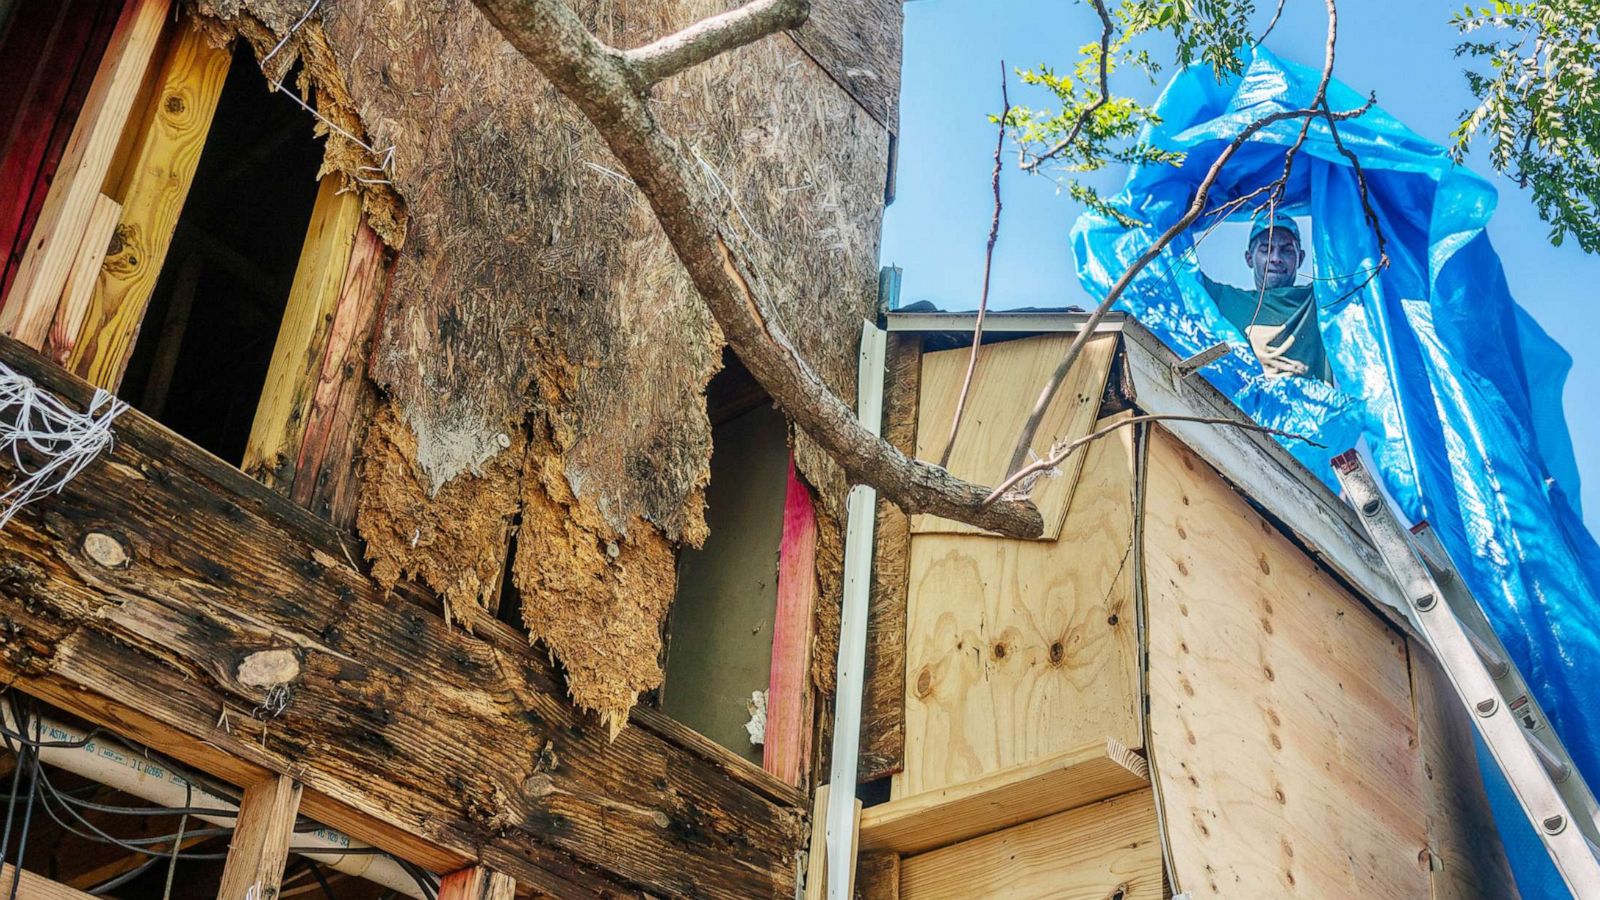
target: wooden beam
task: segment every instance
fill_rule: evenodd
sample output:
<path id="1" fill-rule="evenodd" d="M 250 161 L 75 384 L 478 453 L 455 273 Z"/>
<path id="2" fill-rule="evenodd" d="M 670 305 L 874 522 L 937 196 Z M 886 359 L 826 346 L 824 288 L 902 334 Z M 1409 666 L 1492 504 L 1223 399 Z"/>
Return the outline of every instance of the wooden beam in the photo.
<path id="1" fill-rule="evenodd" d="M 52 322 L 75 255 L 82 242 L 107 173 L 171 9 L 171 0 L 129 0 L 118 20 L 55 175 L 4 308 L 0 308 L 0 333 L 12 336 L 35 348 L 40 347 Z"/>
<path id="2" fill-rule="evenodd" d="M 764 768 L 787 783 L 799 786 L 802 773 L 808 770 L 813 714 L 813 697 L 810 674 L 815 606 L 818 594 L 816 571 L 817 516 L 810 491 L 797 476 L 792 457 L 789 466 L 777 581 L 777 600 L 763 757 Z"/>
<path id="3" fill-rule="evenodd" d="M 192 24 L 181 24 L 162 64 L 156 99 L 131 157 L 126 183 L 110 194 L 122 202 L 123 212 L 89 305 L 83 329 L 69 357 L 69 367 L 94 385 L 114 391 L 119 385 L 196 170 L 231 61 L 230 52 L 212 46 Z"/>
<path id="4" fill-rule="evenodd" d="M 367 376 L 368 359 L 382 313 L 385 283 L 385 256 L 382 241 L 364 220 L 357 229 L 311 399 L 295 465 L 291 499 L 344 528 L 354 521 L 357 497 L 356 456 L 377 400 Z"/>
<path id="5" fill-rule="evenodd" d="M 342 177 L 335 173 L 322 178 L 260 399 L 240 467 L 272 488 L 288 494 L 295 478 L 293 472 L 312 399 L 319 382 L 323 354 L 330 337 L 361 215 L 360 200 L 354 191 L 341 191 Z"/>
<path id="6" fill-rule="evenodd" d="M 15 896 L 29 900 L 95 900 L 91 895 L 27 870 L 20 870 L 10 863 L 0 863 L 0 895 L 12 896 L 13 885 L 16 889 Z"/>
<path id="7" fill-rule="evenodd" d="M 905 760 L 906 666 L 906 633 L 910 551 L 910 523 L 906 514 L 890 501 L 879 499 L 874 534 L 873 576 L 869 606 L 858 778 L 861 783 L 902 772 Z M 923 340 L 920 334 L 889 334 L 882 437 L 907 455 L 915 452 Z"/>
<path id="8" fill-rule="evenodd" d="M 218 898 L 246 898 L 250 900 L 273 900 L 277 897 L 286 865 L 291 840 L 302 794 L 302 786 L 287 775 L 277 775 L 252 784 L 243 793 L 236 828 L 231 839 L 218 894 Z"/>
<path id="9" fill-rule="evenodd" d="M 890 852 L 863 852 L 859 855 L 857 866 L 858 871 L 856 895 L 864 900 L 899 900 L 900 855 Z"/>
<path id="10" fill-rule="evenodd" d="M 1161 900 L 1165 895 L 1156 811 L 1150 790 L 1134 792 L 901 860 L 899 890 L 902 900 L 954 900 L 979 897 L 1013 899 L 1050 897 L 1065 900 Z M 1296 896 L 1290 889 L 1271 893 L 1246 894 L 1216 890 L 1212 895 L 1234 897 Z"/>
<path id="11" fill-rule="evenodd" d="M 918 794 L 868 808 L 863 813 L 860 839 L 863 850 L 894 851 L 904 855 L 922 852 L 1072 809 L 1149 786 L 1146 762 L 1113 739 L 1102 741 L 1002 770 L 960 784 Z"/>
<path id="12" fill-rule="evenodd" d="M 472 866 L 458 870 L 443 877 L 439 887 L 438 900 L 513 900 L 515 892 L 515 881 L 503 874 L 482 866 Z"/>
<path id="13" fill-rule="evenodd" d="M 653 711 L 638 709 L 614 742 L 594 720 L 575 712 L 549 659 L 502 622 L 483 623 L 474 636 L 446 626 L 432 597 L 405 583 L 388 595 L 353 566 L 343 532 L 176 435 L 135 409 L 117 419 L 115 447 L 54 494 L 24 508 L 0 534 L 0 615 L 11 622 L 0 645 L 0 679 L 234 784 L 248 785 L 268 773 L 291 774 L 306 786 L 304 812 L 331 827 L 440 872 L 477 860 L 557 897 L 621 893 L 623 884 L 662 895 L 737 897 L 793 895 L 804 817 L 800 792 Z M 14 342 L 0 338 L 0 361 L 82 409 L 93 389 Z M 286 705 L 274 716 L 265 711 L 263 681 L 241 679 L 240 664 L 260 651 L 291 649 Z M 127 559 L 105 566 L 82 550 L 91 532 L 117 541 Z"/>
<path id="14" fill-rule="evenodd" d="M 122 205 L 103 194 L 97 194 L 80 244 L 72 262 L 59 304 L 55 311 L 43 349 L 48 356 L 59 363 L 65 363 L 68 358 L 80 332 L 116 226 L 122 214 Z"/>

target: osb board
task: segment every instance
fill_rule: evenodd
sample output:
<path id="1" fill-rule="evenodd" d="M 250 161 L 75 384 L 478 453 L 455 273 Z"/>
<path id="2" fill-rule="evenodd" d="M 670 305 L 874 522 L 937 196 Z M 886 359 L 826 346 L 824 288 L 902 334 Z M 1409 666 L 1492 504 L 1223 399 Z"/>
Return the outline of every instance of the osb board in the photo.
<path id="1" fill-rule="evenodd" d="M 1430 868 L 1433 900 L 1475 900 L 1479 898 L 1515 898 L 1518 894 L 1481 779 L 1470 716 L 1431 651 L 1412 643 L 1409 648 L 1411 684 L 1421 746 L 1429 844 L 1434 859 Z"/>
<path id="2" fill-rule="evenodd" d="M 996 485 L 1003 479 L 1017 438 L 1043 385 L 1062 359 L 1075 334 L 1060 333 L 982 346 L 948 469 L 957 476 L 977 484 Z M 1036 433 L 1032 448 L 1038 456 L 1047 456 L 1051 445 L 1087 434 L 1095 420 L 1118 339 L 1113 333 L 1090 340 L 1055 396 Z M 924 354 L 916 443 L 917 458 L 938 461 L 944 449 L 970 357 L 970 346 Z M 1031 495 L 1045 522 L 1042 540 L 1056 540 L 1084 457 L 1076 452 L 1059 466 L 1056 474 L 1037 479 Z M 913 533 L 986 534 L 974 526 L 927 514 L 912 516 Z"/>
<path id="3" fill-rule="evenodd" d="M 1123 428 L 1088 446 L 1081 478 L 1058 542 L 1017 541 L 977 535 L 915 534 L 911 540 L 906 655 L 905 768 L 891 783 L 895 799 L 943 787 L 1109 737 L 1132 749 L 1141 747 L 1135 613 L 1132 602 L 1133 428 Z"/>
<path id="4" fill-rule="evenodd" d="M 1428 895 L 1423 775 L 1413 719 L 1405 642 L 1262 518 L 1211 468 L 1167 433 L 1156 428 L 1150 437 L 1143 524 L 1147 609 L 1150 757 L 1163 802 L 1176 888 L 1197 897 L 1315 897 L 1414 898 Z"/>
<path id="5" fill-rule="evenodd" d="M 393 188 L 405 202 L 405 227 L 379 231 L 401 245 L 389 283 L 386 314 L 373 355 L 372 375 L 415 438 L 410 477 L 365 490 L 363 501 L 423 526 L 450 511 L 429 502 L 447 481 L 500 467 L 538 473 L 542 485 L 521 492 L 565 497 L 549 547 L 587 557 L 589 548 L 698 544 L 705 538 L 702 494 L 711 446 L 702 390 L 719 363 L 722 339 L 645 202 L 586 121 L 494 30 L 469 0 L 344 0 L 324 5 L 271 64 L 275 71 L 300 52 L 323 95 L 340 95 L 339 111 L 377 148 L 393 147 Z M 703 177 L 774 299 L 784 332 L 837 394 L 853 397 L 860 321 L 875 309 L 878 244 L 889 139 L 886 130 L 789 39 L 776 36 L 720 57 L 657 86 L 652 108 Z M 616 697 L 631 697 L 632 682 L 659 682 L 659 616 L 623 609 L 665 610 L 673 587 L 669 578 L 642 582 L 643 597 L 588 589 L 528 618 L 535 637 L 552 638 L 541 626 L 564 616 L 638 625 L 581 661 L 564 656 L 578 702 L 617 717 Z M 571 4 L 603 41 L 634 47 L 730 6 L 725 0 L 613 2 L 587 0 Z M 796 463 L 820 493 L 819 577 L 825 590 L 837 582 L 837 515 L 843 479 L 807 441 L 797 441 Z M 246 33 L 262 52 L 306 11 L 302 0 L 196 0 L 198 6 Z M 413 572 L 408 543 L 363 533 L 373 559 Z M 518 552 L 516 583 L 551 583 L 537 557 Z M 527 429 L 539 459 L 490 462 Z M 495 499 L 518 489 L 489 476 L 468 489 Z M 603 576 L 605 562 L 555 560 L 552 566 Z M 433 547 L 472 559 L 504 547 Z M 369 442 L 368 455 L 391 451 L 396 444 Z M 607 676 L 625 658 L 631 675 Z"/>
<path id="6" fill-rule="evenodd" d="M 808 22 L 792 33 L 796 42 L 887 130 L 897 133 L 903 23 L 902 0 L 814 0 Z"/>
<path id="7" fill-rule="evenodd" d="M 864 783 L 902 770 L 904 758 L 906 608 L 910 536 L 909 519 L 895 504 L 879 499 L 874 534 L 874 553 L 868 616 L 858 779 Z M 914 452 L 922 350 L 921 335 L 891 332 L 888 341 L 884 394 L 883 438 L 904 453 Z"/>
<path id="8" fill-rule="evenodd" d="M 938 898 L 985 898 L 989 900 L 1159 900 L 1164 894 L 1155 804 L 1150 790 L 1141 790 L 905 859 L 900 864 L 899 897 L 903 900 L 934 900 Z"/>

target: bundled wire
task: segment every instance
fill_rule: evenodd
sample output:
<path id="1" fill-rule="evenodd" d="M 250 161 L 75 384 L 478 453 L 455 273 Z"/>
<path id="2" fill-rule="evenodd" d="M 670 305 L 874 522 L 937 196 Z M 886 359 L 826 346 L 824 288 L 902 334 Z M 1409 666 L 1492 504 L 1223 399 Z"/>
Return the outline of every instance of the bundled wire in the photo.
<path id="1" fill-rule="evenodd" d="M 37 386 L 33 381 L 0 363 L 0 452 L 10 452 L 18 479 L 0 495 L 0 528 L 4 527 L 21 507 L 41 496 L 59 491 L 89 463 L 113 444 L 112 423 L 129 405 L 103 390 L 96 390 L 87 412 L 77 412 L 55 395 Z M 43 458 L 30 466 L 24 455 Z"/>

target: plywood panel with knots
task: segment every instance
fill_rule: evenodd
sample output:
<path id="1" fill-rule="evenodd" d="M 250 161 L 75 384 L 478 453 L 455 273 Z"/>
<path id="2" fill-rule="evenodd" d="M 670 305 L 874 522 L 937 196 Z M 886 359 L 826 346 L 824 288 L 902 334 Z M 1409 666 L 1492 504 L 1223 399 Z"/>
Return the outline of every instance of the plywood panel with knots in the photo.
<path id="1" fill-rule="evenodd" d="M 1130 748 L 1142 747 L 1138 691 L 1136 622 L 1132 603 L 1133 489 L 1133 430 L 1125 427 L 1086 447 L 1080 481 L 1058 542 L 1033 542 L 954 534 L 918 534 L 912 536 L 908 602 L 905 767 L 892 784 L 895 799 L 938 789 L 1110 737 Z"/>
<path id="2" fill-rule="evenodd" d="M 976 484 L 993 486 L 1003 480 L 1015 443 L 1043 385 L 1065 354 L 1075 334 L 1062 333 L 984 345 L 971 381 L 962 421 L 947 467 L 956 476 Z M 1037 456 L 1046 456 L 1052 444 L 1086 435 L 1094 425 L 1118 339 L 1113 333 L 1092 338 L 1058 390 L 1037 431 L 1031 448 Z M 921 393 L 916 434 L 916 457 L 925 460 L 941 459 L 970 358 L 970 347 L 926 353 L 922 360 Z M 1080 452 L 1066 459 L 1056 472 L 1036 480 L 1030 497 L 1038 506 L 1045 524 L 1041 540 L 1054 540 L 1058 537 L 1084 457 Z M 926 514 L 912 516 L 913 533 L 986 533 L 976 527 Z"/>
<path id="3" fill-rule="evenodd" d="M 1150 439 L 1143 524 L 1149 665 L 1150 759 L 1163 801 L 1177 889 L 1197 897 L 1334 897 L 1409 898 L 1427 896 L 1426 828 L 1420 759 L 1413 719 L 1405 641 L 1265 520 L 1208 465 L 1164 430 L 1154 429 Z"/>

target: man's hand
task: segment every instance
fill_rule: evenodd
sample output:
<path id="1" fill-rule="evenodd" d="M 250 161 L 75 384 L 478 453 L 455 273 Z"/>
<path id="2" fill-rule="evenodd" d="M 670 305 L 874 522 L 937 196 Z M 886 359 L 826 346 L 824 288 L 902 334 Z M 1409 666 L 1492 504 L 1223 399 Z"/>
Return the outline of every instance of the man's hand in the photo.
<path id="1" fill-rule="evenodd" d="M 1295 342 L 1295 338 L 1291 336 L 1276 346 L 1271 345 L 1284 331 L 1284 326 L 1253 325 L 1245 329 L 1245 333 L 1268 378 L 1275 378 L 1287 375 L 1305 375 L 1308 370 L 1306 365 L 1285 355 Z"/>

